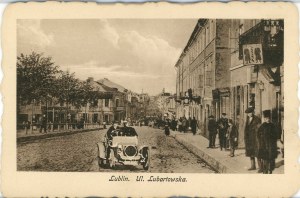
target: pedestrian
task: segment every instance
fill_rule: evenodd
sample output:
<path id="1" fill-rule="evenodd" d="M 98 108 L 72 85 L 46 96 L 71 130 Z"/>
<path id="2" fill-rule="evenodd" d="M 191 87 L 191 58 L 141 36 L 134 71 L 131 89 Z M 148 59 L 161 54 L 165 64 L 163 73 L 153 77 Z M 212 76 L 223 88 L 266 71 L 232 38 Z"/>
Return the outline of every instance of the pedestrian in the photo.
<path id="1" fill-rule="evenodd" d="M 226 117 L 226 113 L 222 113 L 221 117 L 218 122 L 219 136 L 220 150 L 222 151 L 224 147 L 224 150 L 226 150 L 226 135 L 228 127 L 228 119 Z"/>
<path id="2" fill-rule="evenodd" d="M 191 121 L 191 130 L 194 136 L 196 134 L 198 123 L 197 125 L 197 121 L 194 116 L 193 119 Z"/>
<path id="3" fill-rule="evenodd" d="M 187 127 L 188 131 L 191 130 L 192 130 L 191 125 L 192 120 L 190 116 L 187 121 Z"/>
<path id="4" fill-rule="evenodd" d="M 182 129 L 184 133 L 186 132 L 187 124 L 187 120 L 184 116 L 183 118 L 182 121 Z"/>
<path id="5" fill-rule="evenodd" d="M 118 124 L 117 122 L 114 122 L 112 126 L 107 130 L 105 140 L 106 138 L 106 151 L 107 157 L 106 155 L 107 159 L 108 159 L 110 155 L 109 143 L 112 139 L 113 135 L 113 131 L 116 131 L 114 130 L 119 129 Z"/>
<path id="6" fill-rule="evenodd" d="M 170 125 L 168 119 L 165 123 L 165 129 L 164 127 L 165 135 L 168 136 L 170 135 L 170 131 L 169 126 Z"/>
<path id="7" fill-rule="evenodd" d="M 263 110 L 264 121 L 260 127 L 258 129 L 258 157 L 262 159 L 262 163 L 263 173 L 266 174 L 272 174 L 272 172 L 275 168 L 275 160 L 277 157 L 277 144 L 278 130 L 276 126 L 270 121 L 271 111 L 269 110 L 265 110 L 264 112 Z"/>
<path id="8" fill-rule="evenodd" d="M 234 157 L 234 152 L 238 145 L 238 130 L 236 126 L 234 124 L 232 119 L 229 119 L 228 124 L 229 125 L 228 130 L 228 137 L 230 145 L 230 157 Z"/>
<path id="9" fill-rule="evenodd" d="M 44 128 L 44 133 L 47 133 L 47 120 L 46 115 L 43 115 L 42 120 L 41 118 L 41 123 L 40 132 L 41 134 Z"/>
<path id="10" fill-rule="evenodd" d="M 182 118 L 180 117 L 177 123 L 179 133 L 180 132 L 182 132 Z"/>
<path id="11" fill-rule="evenodd" d="M 177 124 L 175 118 L 173 118 L 171 122 L 171 129 L 174 131 L 176 131 L 176 128 Z"/>
<path id="12" fill-rule="evenodd" d="M 217 132 L 217 125 L 216 120 L 215 120 L 213 115 L 211 115 L 207 118 L 209 118 L 208 124 L 209 138 L 209 146 L 206 148 L 214 148 L 215 146 L 215 139 Z"/>
<path id="13" fill-rule="evenodd" d="M 252 107 L 248 107 L 245 112 L 247 115 L 246 123 L 245 126 L 245 130 L 244 134 L 245 134 L 244 138 L 245 142 L 245 153 L 247 157 L 250 157 L 251 165 L 251 167 L 247 170 L 256 170 L 255 156 L 257 158 L 257 162 L 259 170 L 258 171 L 260 174 L 262 171 L 262 164 L 261 159 L 257 157 L 257 152 L 258 148 L 257 147 L 258 143 L 257 136 L 257 131 L 261 123 L 261 120 L 255 115 L 254 114 L 254 108 Z"/>

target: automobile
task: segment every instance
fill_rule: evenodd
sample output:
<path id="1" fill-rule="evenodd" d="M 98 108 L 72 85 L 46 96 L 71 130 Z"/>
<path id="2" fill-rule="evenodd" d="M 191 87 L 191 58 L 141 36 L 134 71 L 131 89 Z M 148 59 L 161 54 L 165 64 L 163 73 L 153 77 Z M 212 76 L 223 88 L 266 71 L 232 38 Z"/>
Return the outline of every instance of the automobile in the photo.
<path id="1" fill-rule="evenodd" d="M 111 138 L 107 137 L 107 134 L 105 135 L 103 140 L 97 143 L 98 153 L 98 163 L 100 168 L 109 166 L 109 168 L 114 168 L 118 165 L 131 165 L 135 166 L 142 165 L 144 170 L 149 170 L 150 164 L 150 147 L 145 145 L 138 145 L 138 136 L 134 128 L 130 127 L 121 127 L 123 128 L 116 129 L 111 132 Z"/>

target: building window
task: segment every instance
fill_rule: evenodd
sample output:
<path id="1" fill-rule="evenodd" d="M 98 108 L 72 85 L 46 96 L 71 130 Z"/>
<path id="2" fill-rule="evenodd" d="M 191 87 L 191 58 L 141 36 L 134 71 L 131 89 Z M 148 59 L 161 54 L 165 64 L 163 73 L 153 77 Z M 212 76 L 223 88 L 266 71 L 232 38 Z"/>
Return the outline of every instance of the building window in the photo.
<path id="1" fill-rule="evenodd" d="M 208 25 L 206 29 L 206 44 L 207 46 L 210 41 L 210 26 Z"/>
<path id="2" fill-rule="evenodd" d="M 97 123 L 98 121 L 98 114 L 93 114 L 93 123 Z"/>
<path id="3" fill-rule="evenodd" d="M 200 74 L 199 77 L 199 86 L 197 87 L 202 88 L 203 88 L 203 83 L 204 77 L 203 79 L 203 74 Z"/>
<path id="4" fill-rule="evenodd" d="M 105 107 L 109 107 L 109 99 L 105 99 Z"/>
<path id="5" fill-rule="evenodd" d="M 119 99 L 116 99 L 116 107 L 120 106 L 119 105 Z"/>
<path id="6" fill-rule="evenodd" d="M 206 60 L 205 71 L 205 86 L 212 86 L 212 57 L 210 57 Z"/>

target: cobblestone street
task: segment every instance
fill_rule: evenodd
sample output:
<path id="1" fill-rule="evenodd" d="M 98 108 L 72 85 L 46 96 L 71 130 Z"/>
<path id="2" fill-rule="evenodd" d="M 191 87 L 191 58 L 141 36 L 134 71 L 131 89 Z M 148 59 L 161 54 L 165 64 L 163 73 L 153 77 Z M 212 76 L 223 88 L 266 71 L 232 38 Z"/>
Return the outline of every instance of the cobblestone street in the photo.
<path id="1" fill-rule="evenodd" d="M 96 143 L 102 140 L 106 130 L 100 130 L 64 136 L 38 140 L 28 143 L 18 143 L 17 147 L 17 165 L 18 171 L 81 171 L 79 172 L 94 171 L 109 172 L 113 171 L 122 172 L 144 172 L 141 166 L 134 167 L 132 166 L 117 166 L 115 170 L 99 168 L 97 161 L 97 154 Z M 139 144 L 145 144 L 151 146 L 151 166 L 149 172 L 162 173 L 214 173 L 214 171 L 204 164 L 201 159 L 192 154 L 181 145 L 172 137 L 165 137 L 163 130 L 150 128 L 151 127 L 136 127 L 139 137 Z"/>

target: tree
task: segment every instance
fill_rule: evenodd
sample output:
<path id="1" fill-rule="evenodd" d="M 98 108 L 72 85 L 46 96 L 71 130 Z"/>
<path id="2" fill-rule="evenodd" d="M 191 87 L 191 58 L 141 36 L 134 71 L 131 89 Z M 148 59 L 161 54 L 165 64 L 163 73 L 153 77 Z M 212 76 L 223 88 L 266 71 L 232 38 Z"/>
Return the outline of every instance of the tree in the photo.
<path id="1" fill-rule="evenodd" d="M 32 103 L 33 99 L 39 101 L 47 98 L 48 95 L 53 95 L 55 90 L 54 84 L 56 76 L 58 72 L 57 67 L 53 61 L 51 57 L 43 57 L 43 54 L 33 52 L 29 55 L 20 54 L 17 58 L 17 99 L 21 99 L 28 104 Z"/>

